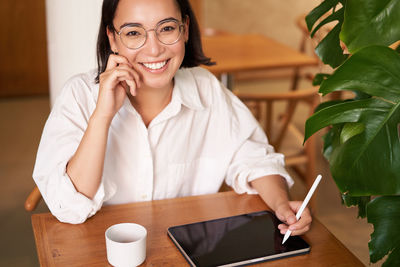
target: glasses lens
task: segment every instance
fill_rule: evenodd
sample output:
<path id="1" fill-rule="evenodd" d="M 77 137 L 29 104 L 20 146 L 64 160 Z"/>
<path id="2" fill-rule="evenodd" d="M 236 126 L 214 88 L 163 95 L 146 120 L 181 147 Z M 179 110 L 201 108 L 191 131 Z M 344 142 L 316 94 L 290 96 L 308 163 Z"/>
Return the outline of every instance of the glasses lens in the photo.
<path id="1" fill-rule="evenodd" d="M 139 26 L 127 26 L 122 29 L 120 36 L 123 43 L 123 44 L 129 48 L 134 49 L 138 48 L 142 46 L 146 40 L 146 33 L 145 29 Z"/>
<path id="2" fill-rule="evenodd" d="M 167 21 L 160 24 L 158 25 L 156 29 L 156 33 L 159 40 L 161 42 L 168 45 L 173 44 L 179 40 L 181 32 L 181 28 L 180 24 L 176 21 Z"/>

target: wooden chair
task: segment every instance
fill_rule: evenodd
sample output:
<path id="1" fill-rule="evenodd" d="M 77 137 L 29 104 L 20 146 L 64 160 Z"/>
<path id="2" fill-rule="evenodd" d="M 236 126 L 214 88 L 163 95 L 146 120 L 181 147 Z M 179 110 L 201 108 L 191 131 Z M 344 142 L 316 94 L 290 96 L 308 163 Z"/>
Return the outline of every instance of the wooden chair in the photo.
<path id="1" fill-rule="evenodd" d="M 30 212 L 36 209 L 37 206 L 42 198 L 41 194 L 37 186 L 34 187 L 34 188 L 28 196 L 25 202 L 25 204 L 24 206 L 26 211 Z"/>
<path id="2" fill-rule="evenodd" d="M 322 63 L 319 58 L 315 53 L 314 50 L 318 43 L 316 40 L 311 38 L 305 20 L 306 15 L 302 14 L 304 15 L 301 15 L 297 18 L 296 23 L 297 28 L 301 31 L 301 38 L 299 47 L 299 51 L 305 54 L 310 54 L 317 59 L 319 64 L 319 68 L 321 67 Z M 305 78 L 309 80 L 313 80 L 314 74 L 310 72 L 301 73 L 301 68 L 296 68 L 294 69 L 294 73 L 292 78 L 292 82 L 291 89 L 294 90 L 297 88 L 298 84 L 300 78 Z"/>
<path id="3" fill-rule="evenodd" d="M 306 90 L 298 90 L 275 93 L 271 92 L 255 93 L 249 93 L 237 91 L 234 92 L 248 107 L 265 131 L 266 131 L 270 144 L 274 146 L 275 150 L 284 154 L 286 166 L 294 171 L 304 182 L 307 187 L 310 188 L 316 176 L 316 145 L 314 136 L 308 139 L 303 147 L 304 133 L 298 128 L 304 128 L 305 121 L 314 111 L 319 102 L 318 88 L 311 88 Z M 298 106 L 303 102 L 305 108 L 299 109 Z M 311 206 L 315 207 L 314 199 Z M 303 112 L 300 117 L 299 112 Z"/>

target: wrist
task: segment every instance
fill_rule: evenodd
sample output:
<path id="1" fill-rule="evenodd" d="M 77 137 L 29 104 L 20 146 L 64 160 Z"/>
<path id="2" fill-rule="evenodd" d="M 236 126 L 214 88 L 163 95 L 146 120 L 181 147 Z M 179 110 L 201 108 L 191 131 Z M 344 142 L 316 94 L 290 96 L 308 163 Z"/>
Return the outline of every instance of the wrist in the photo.
<path id="1" fill-rule="evenodd" d="M 113 116 L 103 114 L 97 110 L 95 110 L 91 116 L 89 120 L 89 125 L 95 125 L 98 127 L 103 127 L 107 129 L 109 128 L 113 118 Z"/>
<path id="2" fill-rule="evenodd" d="M 291 206 L 289 205 L 289 201 L 288 197 L 283 197 L 279 199 L 277 199 L 270 204 L 270 208 L 275 211 L 283 207 L 285 208 Z"/>
<path id="3" fill-rule="evenodd" d="M 278 175 L 270 175 L 256 179 L 251 182 L 251 186 L 258 192 L 264 201 L 271 209 L 275 211 L 281 207 L 289 206 L 289 196 L 286 181 L 282 176 Z"/>

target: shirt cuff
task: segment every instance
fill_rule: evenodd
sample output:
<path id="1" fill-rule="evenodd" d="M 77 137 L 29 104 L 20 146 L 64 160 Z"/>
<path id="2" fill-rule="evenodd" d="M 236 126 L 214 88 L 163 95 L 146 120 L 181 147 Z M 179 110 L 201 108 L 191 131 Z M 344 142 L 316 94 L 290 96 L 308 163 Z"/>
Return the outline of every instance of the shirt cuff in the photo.
<path id="1" fill-rule="evenodd" d="M 259 194 L 249 183 L 254 180 L 265 176 L 274 175 L 279 175 L 285 178 L 289 188 L 295 183 L 284 167 L 284 156 L 281 154 L 275 154 L 273 158 L 265 158 L 259 161 L 256 161 L 252 163 L 244 164 L 237 168 L 235 178 L 230 182 L 232 183 L 227 182 L 235 191 L 236 193 L 241 194 L 245 193 L 252 194 Z"/>
<path id="2" fill-rule="evenodd" d="M 103 182 L 102 181 L 93 199 L 91 199 L 80 193 L 76 190 L 70 178 L 66 172 L 66 168 L 59 168 L 60 173 L 59 174 L 60 180 L 56 188 L 59 189 L 52 191 L 58 195 L 53 195 L 50 199 L 58 199 L 58 201 L 50 201 L 54 203 L 48 203 L 49 208 L 52 213 L 59 221 L 74 224 L 83 223 L 88 218 L 94 215 L 102 206 L 105 194 Z"/>

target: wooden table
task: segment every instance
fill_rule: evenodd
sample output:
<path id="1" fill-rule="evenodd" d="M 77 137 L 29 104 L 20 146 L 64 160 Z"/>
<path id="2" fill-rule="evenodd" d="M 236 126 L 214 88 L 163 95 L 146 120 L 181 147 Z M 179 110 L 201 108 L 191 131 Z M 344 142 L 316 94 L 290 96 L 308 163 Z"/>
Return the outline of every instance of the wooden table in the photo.
<path id="1" fill-rule="evenodd" d="M 241 35 L 228 33 L 224 33 L 202 37 L 203 50 L 207 56 L 217 63 L 215 66 L 205 67 L 216 75 L 233 74 L 237 72 L 255 70 L 266 70 L 282 68 L 289 68 L 309 66 L 315 66 L 319 63 L 316 58 L 307 55 L 287 46 L 262 35 L 252 34 Z"/>
<path id="2" fill-rule="evenodd" d="M 142 266 L 189 266 L 184 258 L 168 237 L 166 230 L 170 226 L 223 217 L 269 209 L 257 195 L 237 195 L 233 191 L 208 195 L 128 204 L 103 207 L 96 215 L 80 225 L 72 225 L 58 222 L 50 213 L 32 215 L 32 222 L 38 255 L 41 266 L 109 266 L 106 256 L 105 239 L 104 234 L 106 229 L 113 224 L 124 222 L 133 222 L 138 223 L 146 227 L 148 231 L 147 248 L 147 258 Z M 312 229 L 303 237 L 311 246 L 310 254 L 261 263 L 255 266 L 361 266 L 364 265 L 318 221 L 314 218 Z"/>

